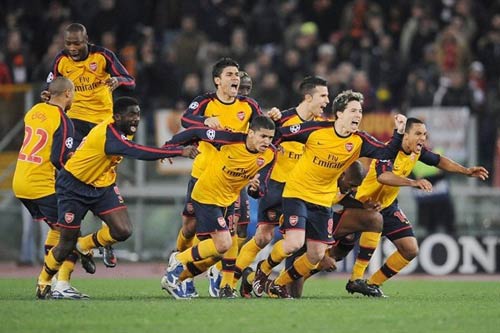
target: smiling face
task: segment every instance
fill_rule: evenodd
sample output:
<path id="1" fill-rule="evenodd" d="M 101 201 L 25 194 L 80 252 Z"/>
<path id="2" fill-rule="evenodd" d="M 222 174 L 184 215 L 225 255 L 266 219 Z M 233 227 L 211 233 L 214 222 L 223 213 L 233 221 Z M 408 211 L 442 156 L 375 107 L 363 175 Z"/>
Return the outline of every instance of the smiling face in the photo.
<path id="1" fill-rule="evenodd" d="M 409 130 L 405 132 L 403 139 L 402 146 L 403 150 L 407 153 L 412 153 L 419 154 L 424 146 L 427 139 L 427 130 L 425 124 L 421 123 L 413 123 L 409 129 Z"/>
<path id="2" fill-rule="evenodd" d="M 219 76 L 214 77 L 214 82 L 217 87 L 217 95 L 220 100 L 224 102 L 233 102 L 238 93 L 238 90 L 240 82 L 240 77 L 238 68 L 234 66 L 229 66 L 224 68 Z"/>
<path id="3" fill-rule="evenodd" d="M 269 147 L 275 134 L 275 130 L 269 129 L 262 128 L 255 130 L 249 129 L 247 137 L 247 149 L 253 152 L 258 152 L 262 153 Z"/>
<path id="4" fill-rule="evenodd" d="M 337 119 L 335 122 L 335 128 L 340 135 L 347 135 L 354 132 L 358 131 L 359 127 L 362 117 L 362 107 L 360 101 L 353 100 L 348 102 L 343 112 L 337 111 L 336 115 Z"/>
<path id="5" fill-rule="evenodd" d="M 128 106 L 124 112 L 114 114 L 114 117 L 116 125 L 124 134 L 129 135 L 133 135 L 136 133 L 140 120 L 140 107 L 137 105 Z"/>

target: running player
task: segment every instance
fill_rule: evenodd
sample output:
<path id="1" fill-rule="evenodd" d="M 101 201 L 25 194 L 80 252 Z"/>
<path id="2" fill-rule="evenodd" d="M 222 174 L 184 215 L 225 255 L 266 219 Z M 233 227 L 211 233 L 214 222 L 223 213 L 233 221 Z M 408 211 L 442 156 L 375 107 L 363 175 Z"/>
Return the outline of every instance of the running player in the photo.
<path id="1" fill-rule="evenodd" d="M 61 229 L 61 236 L 57 245 L 50 250 L 45 258 L 44 267 L 39 276 L 36 294 L 39 299 L 47 298 L 51 289 L 50 282 L 61 266 L 63 260 L 69 255 L 76 244 L 78 252 L 86 254 L 95 247 L 111 245 L 119 241 L 124 241 L 129 238 L 132 232 L 132 225 L 129 218 L 127 208 L 116 184 L 116 167 L 122 160 L 124 156 L 144 160 L 155 160 L 176 156 L 195 157 L 198 152 L 193 146 L 184 148 L 178 147 L 157 148 L 140 145 L 128 140 L 136 133 L 140 119 L 140 109 L 137 101 L 129 97 L 121 97 L 116 100 L 113 107 L 113 118 L 103 122 L 92 129 L 85 138 L 72 156 L 57 175 L 56 188 L 58 207 L 58 217 L 57 224 Z M 78 239 L 82 219 L 89 210 L 103 220 L 110 227 L 101 229 L 95 233 Z"/>
<path id="2" fill-rule="evenodd" d="M 372 161 L 368 174 L 358 190 L 356 198 L 362 201 L 368 199 L 379 201 L 382 205 L 383 227 L 382 235 L 386 236 L 396 247 L 396 251 L 391 254 L 381 268 L 366 281 L 363 276 L 370 259 L 380 241 L 381 233 L 373 232 L 363 232 L 359 242 L 360 250 L 353 268 L 352 275 L 346 286 L 346 290 L 350 293 L 359 293 L 370 296 L 383 297 L 384 295 L 380 287 L 384 282 L 396 274 L 409 264 L 418 254 L 418 244 L 411 224 L 399 206 L 397 198 L 401 186 L 410 186 L 426 191 L 432 191 L 432 184 L 423 178 L 415 180 L 407 178 L 418 161 L 449 172 L 457 173 L 484 180 L 488 178 L 488 172 L 484 167 L 478 166 L 467 168 L 444 156 L 433 153 L 425 147 L 427 136 L 426 126 L 421 120 L 414 118 L 408 118 L 401 148 L 395 158 L 386 160 L 376 160 Z"/>

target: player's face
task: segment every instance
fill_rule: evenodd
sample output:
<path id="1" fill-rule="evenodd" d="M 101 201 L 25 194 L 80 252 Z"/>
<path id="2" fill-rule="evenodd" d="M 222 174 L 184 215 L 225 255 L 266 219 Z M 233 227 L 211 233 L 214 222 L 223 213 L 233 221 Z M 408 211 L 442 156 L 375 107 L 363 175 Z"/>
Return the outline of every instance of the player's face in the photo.
<path id="1" fill-rule="evenodd" d="M 310 110 L 314 116 L 315 117 L 320 117 L 323 112 L 323 111 L 329 102 L 329 98 L 328 89 L 326 86 L 318 86 L 314 89 L 314 93 L 311 95 Z"/>
<path id="2" fill-rule="evenodd" d="M 359 127 L 362 117 L 362 110 L 361 103 L 357 101 L 350 101 L 343 112 L 337 112 L 337 116 L 338 118 L 335 122 L 339 121 L 339 125 L 341 125 L 343 130 L 349 133 L 352 133 L 358 131 Z"/>
<path id="3" fill-rule="evenodd" d="M 139 106 L 135 105 L 136 106 L 129 106 L 125 112 L 121 114 L 115 114 L 115 121 L 117 126 L 121 131 L 127 135 L 133 135 L 136 133 L 140 120 L 140 110 Z"/>
<path id="4" fill-rule="evenodd" d="M 252 89 L 252 81 L 249 77 L 245 77 L 240 80 L 239 89 L 239 95 L 245 96 L 249 96 Z"/>
<path id="5" fill-rule="evenodd" d="M 64 48 L 71 58 L 71 59 L 75 61 L 79 61 L 83 60 L 87 57 L 88 51 L 88 36 L 79 30 L 78 32 L 65 32 L 64 39 Z"/>
<path id="6" fill-rule="evenodd" d="M 266 129 L 259 129 L 255 131 L 250 129 L 248 133 L 247 142 L 247 147 L 250 151 L 257 152 L 264 152 L 270 145 L 274 136 L 275 132 L 274 130 Z"/>
<path id="7" fill-rule="evenodd" d="M 230 99 L 234 98 L 238 94 L 238 90 L 240 82 L 239 72 L 237 67 L 233 66 L 229 66 L 224 68 L 220 76 L 214 78 L 215 82 L 217 86 L 217 93 L 220 98 L 226 99 Z"/>
<path id="8" fill-rule="evenodd" d="M 421 152 L 421 151 L 424 146 L 427 139 L 427 132 L 425 124 L 416 124 L 414 123 L 407 134 L 406 132 L 403 139 L 403 146 L 407 152 L 412 152 L 417 154 Z"/>

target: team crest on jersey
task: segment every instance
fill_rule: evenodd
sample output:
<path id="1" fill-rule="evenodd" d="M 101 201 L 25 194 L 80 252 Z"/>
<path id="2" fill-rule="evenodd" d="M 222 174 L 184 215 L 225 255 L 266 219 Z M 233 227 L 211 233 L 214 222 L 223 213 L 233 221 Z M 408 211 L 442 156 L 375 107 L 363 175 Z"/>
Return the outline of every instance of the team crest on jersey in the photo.
<path id="1" fill-rule="evenodd" d="M 53 73 L 51 72 L 50 72 L 47 77 L 46 80 L 47 83 L 49 83 L 53 81 L 54 77 Z"/>
<path id="2" fill-rule="evenodd" d="M 243 121 L 245 117 L 245 112 L 243 111 L 239 111 L 237 114 L 238 119 L 241 121 Z"/>
<path id="3" fill-rule="evenodd" d="M 265 162 L 264 158 L 260 157 L 258 157 L 256 162 L 259 167 L 263 166 L 263 165 Z"/>
<path id="4" fill-rule="evenodd" d="M 69 149 L 71 149 L 73 146 L 73 142 L 74 142 L 72 137 L 68 137 L 65 141 L 65 146 Z"/>
<path id="5" fill-rule="evenodd" d="M 349 152 L 351 152 L 353 148 L 353 143 L 349 143 L 351 142 L 345 144 L 346 151 L 347 150 Z"/>
<path id="6" fill-rule="evenodd" d="M 193 102 L 189 105 L 189 109 L 197 109 L 199 107 L 199 103 L 197 102 Z"/>
<path id="7" fill-rule="evenodd" d="M 89 65 L 90 70 L 92 71 L 96 71 L 98 66 L 97 67 L 97 63 L 95 62 L 91 62 Z"/>
<path id="8" fill-rule="evenodd" d="M 206 134 L 208 138 L 208 139 L 213 140 L 215 139 L 216 134 L 215 130 L 211 129 L 207 130 Z"/>
<path id="9" fill-rule="evenodd" d="M 220 216 L 222 217 L 218 217 L 217 221 L 220 226 L 224 228 L 226 228 L 226 222 L 224 218 L 225 217 Z"/>
<path id="10" fill-rule="evenodd" d="M 300 124 L 298 124 L 290 126 L 290 129 L 291 133 L 297 133 L 301 128 Z"/>
<path id="11" fill-rule="evenodd" d="M 328 238 L 331 238 L 333 234 L 333 220 L 331 217 L 328 221 L 327 226 Z"/>
<path id="12" fill-rule="evenodd" d="M 297 215 L 293 215 L 289 217 L 289 223 L 292 227 L 293 226 L 297 225 L 299 218 Z"/>
<path id="13" fill-rule="evenodd" d="M 275 221 L 277 215 L 276 211 L 272 210 L 270 210 L 267 212 L 267 216 L 270 221 Z"/>
<path id="14" fill-rule="evenodd" d="M 69 224 L 71 224 L 74 220 L 74 213 L 68 212 L 66 214 L 65 212 L 64 218 L 65 222 Z"/>

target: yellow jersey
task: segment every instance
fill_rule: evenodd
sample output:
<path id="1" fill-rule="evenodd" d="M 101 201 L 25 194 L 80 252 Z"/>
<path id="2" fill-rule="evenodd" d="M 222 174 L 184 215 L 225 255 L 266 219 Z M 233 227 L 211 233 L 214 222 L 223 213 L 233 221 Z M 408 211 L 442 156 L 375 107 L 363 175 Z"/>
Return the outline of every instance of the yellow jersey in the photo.
<path id="1" fill-rule="evenodd" d="M 300 199 L 310 203 L 330 208 L 335 201 L 337 190 L 337 181 L 340 175 L 356 160 L 360 157 L 369 157 L 383 159 L 393 158 L 397 153 L 401 144 L 402 135 L 395 133 L 390 143 L 386 145 L 364 132 L 359 131 L 344 137 L 337 134 L 334 128 L 334 122 L 310 122 L 279 128 L 281 136 L 277 141 L 297 141 L 305 144 L 304 152 L 294 168 L 290 173 L 283 192 L 283 197 Z"/>
<path id="2" fill-rule="evenodd" d="M 56 170 L 61 168 L 67 160 L 69 154 L 73 149 L 73 141 L 74 129 L 73 124 L 66 114 L 60 107 L 46 103 L 38 103 L 30 109 L 24 117 L 25 131 L 23 143 L 19 153 L 13 180 L 12 188 L 16 197 L 27 199 L 38 199 L 55 193 L 55 180 Z"/>
<path id="3" fill-rule="evenodd" d="M 248 97 L 238 95 L 234 102 L 230 103 L 224 103 L 218 99 L 216 93 L 212 92 L 199 96 L 193 100 L 183 115 L 181 121 L 183 127 L 187 128 L 204 126 L 205 119 L 209 117 L 218 117 L 220 123 L 227 131 L 235 132 L 246 133 L 249 127 L 249 123 L 256 117 L 262 114 L 261 110 L 256 101 Z M 195 178 L 199 178 L 208 164 L 212 161 L 217 151 L 210 143 L 201 141 L 198 148 L 200 153 L 195 159 L 193 163 L 191 175 Z"/>
<path id="4" fill-rule="evenodd" d="M 135 88 L 135 82 L 113 52 L 105 48 L 91 44 L 88 47 L 89 53 L 86 59 L 79 61 L 75 61 L 64 51 L 60 52 L 56 57 L 52 66 L 52 70 L 47 79 L 47 83 L 49 83 L 58 76 L 63 76 L 71 80 L 75 87 L 75 97 L 71 108 L 68 112 L 68 116 L 73 119 L 77 119 L 97 124 L 112 116 L 113 101 L 111 89 L 104 83 L 111 77 L 116 77 L 122 87 Z"/>
<path id="5" fill-rule="evenodd" d="M 380 202 L 382 209 L 386 208 L 393 204 L 396 200 L 400 190 L 400 186 L 395 186 L 383 185 L 377 181 L 378 176 L 385 172 L 393 172 L 396 176 L 408 177 L 412 171 L 415 165 L 419 160 L 428 165 L 435 166 L 439 164 L 440 156 L 424 148 L 423 148 L 420 154 L 416 154 L 412 153 L 408 154 L 401 150 L 398 153 L 395 159 L 389 160 L 372 160 L 369 170 L 361 185 L 358 187 L 356 199 L 363 202 L 370 200 Z"/>

